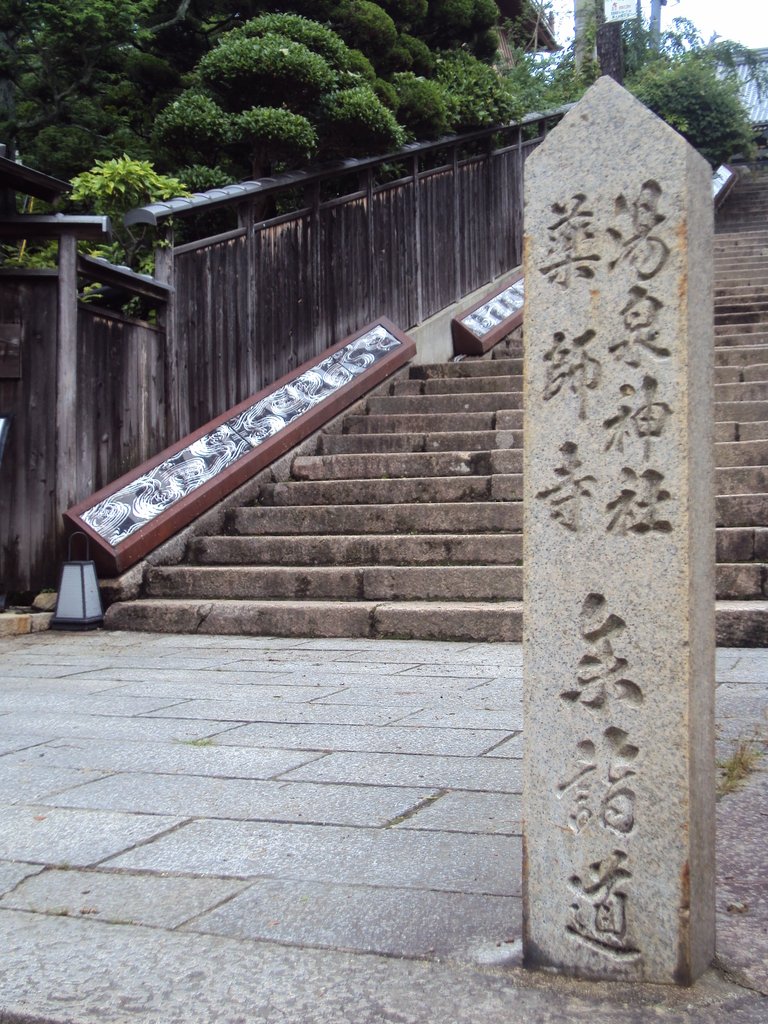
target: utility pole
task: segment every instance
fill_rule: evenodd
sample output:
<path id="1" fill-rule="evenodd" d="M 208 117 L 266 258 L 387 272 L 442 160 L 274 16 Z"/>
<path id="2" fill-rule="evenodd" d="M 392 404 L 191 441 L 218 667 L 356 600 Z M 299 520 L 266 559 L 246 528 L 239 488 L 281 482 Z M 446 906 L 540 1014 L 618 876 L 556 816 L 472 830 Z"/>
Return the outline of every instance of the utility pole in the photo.
<path id="1" fill-rule="evenodd" d="M 666 6 L 667 0 L 651 0 L 650 31 L 650 44 L 653 51 L 658 52 L 660 48 L 661 16 L 661 7 Z"/>
<path id="2" fill-rule="evenodd" d="M 574 46 L 576 70 L 580 69 L 584 62 L 595 58 L 595 39 L 596 11 L 595 0 L 574 0 Z"/>

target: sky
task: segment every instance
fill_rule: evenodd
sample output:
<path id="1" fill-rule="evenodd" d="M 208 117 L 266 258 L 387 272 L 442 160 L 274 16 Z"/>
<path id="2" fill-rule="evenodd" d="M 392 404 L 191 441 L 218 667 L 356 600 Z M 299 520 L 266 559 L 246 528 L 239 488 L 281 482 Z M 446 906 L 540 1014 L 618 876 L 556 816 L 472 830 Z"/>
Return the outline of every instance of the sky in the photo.
<path id="1" fill-rule="evenodd" d="M 695 24 L 706 41 L 714 34 L 738 42 L 751 48 L 768 48 L 768 3 L 764 0 L 668 0 L 667 5 L 661 8 L 661 24 L 662 30 L 670 26 L 675 17 L 685 17 Z M 556 38 L 565 45 L 573 35 L 573 0 L 555 0 L 553 5 L 556 16 Z M 643 0 L 642 6 L 646 19 L 650 11 L 650 0 Z"/>

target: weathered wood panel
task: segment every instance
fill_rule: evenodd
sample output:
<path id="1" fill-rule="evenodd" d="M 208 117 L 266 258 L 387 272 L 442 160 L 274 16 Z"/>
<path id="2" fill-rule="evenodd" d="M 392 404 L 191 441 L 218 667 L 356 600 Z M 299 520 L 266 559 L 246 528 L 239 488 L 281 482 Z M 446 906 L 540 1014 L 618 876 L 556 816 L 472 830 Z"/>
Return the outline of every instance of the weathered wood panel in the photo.
<path id="1" fill-rule="evenodd" d="M 0 592 L 24 591 L 35 585 L 54 585 L 59 562 L 59 511 L 56 506 L 56 435 L 57 279 L 55 275 L 31 277 L 3 276 L 0 280 L 0 321 L 21 323 L 21 380 L 0 380 L 0 413 L 13 417 L 0 470 Z"/>
<path id="2" fill-rule="evenodd" d="M 81 439 L 80 458 L 78 469 L 78 500 L 99 489 L 164 447 L 167 443 L 165 401 L 164 334 L 149 325 L 127 319 L 103 310 L 81 305 L 78 312 L 78 434 Z"/>
<path id="3" fill-rule="evenodd" d="M 22 324 L 22 380 L 0 380 L 0 412 L 14 417 L 0 471 L 0 591 L 19 593 L 56 585 L 63 555 L 61 515 L 66 504 L 58 493 L 55 412 L 57 396 L 57 275 L 4 277 L 0 279 L 0 321 L 16 321 Z M 81 304 L 78 310 L 75 391 L 67 398 L 76 412 L 77 435 L 76 490 L 79 500 L 150 456 L 166 445 L 164 335 L 150 326 Z"/>

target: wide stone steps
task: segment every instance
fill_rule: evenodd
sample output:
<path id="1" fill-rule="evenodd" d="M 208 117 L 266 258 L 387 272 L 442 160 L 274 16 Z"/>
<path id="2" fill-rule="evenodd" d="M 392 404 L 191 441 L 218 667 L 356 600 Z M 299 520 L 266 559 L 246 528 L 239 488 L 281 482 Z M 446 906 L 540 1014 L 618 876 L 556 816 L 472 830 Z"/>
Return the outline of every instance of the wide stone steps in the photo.
<path id="1" fill-rule="evenodd" d="M 518 531 L 522 529 L 522 503 L 516 502 L 474 501 L 470 507 L 464 502 L 452 502 L 413 504 L 375 504 L 361 509 L 359 505 L 309 506 L 285 506 L 279 507 L 259 506 L 230 509 L 224 518 L 224 528 L 229 534 L 248 535 L 283 535 L 367 533 L 379 534 L 394 533 L 451 533 L 470 516 L 474 529 L 483 533 Z"/>
<path id="2" fill-rule="evenodd" d="M 293 475 L 296 480 L 306 480 L 393 479 L 438 476 L 509 474 L 522 472 L 522 450 L 501 449 L 488 451 L 456 451 L 401 453 L 374 453 L 307 456 L 294 459 Z"/>
<path id="3" fill-rule="evenodd" d="M 369 534 L 320 536 L 314 535 L 293 536 L 289 545 L 279 536 L 202 536 L 192 541 L 187 558 L 196 565 L 292 565 L 296 566 L 385 564 L 392 565 L 435 564 L 477 564 L 481 565 L 514 564 L 522 558 L 522 538 L 520 534 L 487 535 L 474 533 L 430 534 L 422 536 Z"/>
<path id="4" fill-rule="evenodd" d="M 452 565 L 403 566 L 363 565 L 357 566 L 268 567 L 178 566 L 151 569 L 146 582 L 149 597 L 225 599 L 346 600 L 392 601 L 397 600 L 426 601 L 518 601 L 522 599 L 522 567 L 499 565 L 474 566 Z"/>
<path id="5" fill-rule="evenodd" d="M 118 628 L 263 635 L 380 637 L 519 641 L 522 627 L 522 340 L 515 335 L 499 344 L 487 358 L 416 366 L 382 387 L 317 436 L 314 452 L 306 446 L 293 460 L 289 479 L 264 480 L 254 504 L 225 510 L 215 531 L 193 537 L 180 563 L 147 568 L 143 599 L 112 606 L 107 625 Z M 742 231 L 741 184 L 724 206 L 715 247 L 716 533 L 716 586 L 718 642 L 735 644 L 768 643 L 768 227 Z M 754 213 L 767 192 L 750 184 L 748 204 Z"/>
<path id="6" fill-rule="evenodd" d="M 334 455 L 368 453 L 482 451 L 489 452 L 497 449 L 522 448 L 522 431 L 500 431 L 431 432 L 397 432 L 373 434 L 325 434 L 318 441 L 318 455 Z"/>
<path id="7" fill-rule="evenodd" d="M 518 601 L 394 601 L 390 602 L 315 600 L 214 600 L 152 598 L 133 602 L 115 604 L 107 611 L 108 628 L 159 632 L 219 635 L 257 635 L 299 637 L 332 637 L 453 640 L 460 641 L 518 642 L 522 635 L 522 603 Z"/>

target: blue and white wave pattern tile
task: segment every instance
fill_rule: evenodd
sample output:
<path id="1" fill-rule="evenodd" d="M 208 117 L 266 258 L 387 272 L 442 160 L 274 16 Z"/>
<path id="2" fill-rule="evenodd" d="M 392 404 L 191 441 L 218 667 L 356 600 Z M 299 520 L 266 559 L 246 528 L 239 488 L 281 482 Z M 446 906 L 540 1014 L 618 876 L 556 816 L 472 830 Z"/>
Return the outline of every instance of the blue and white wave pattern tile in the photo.
<path id="1" fill-rule="evenodd" d="M 243 411 L 81 514 L 82 520 L 113 547 L 118 545 L 206 483 L 335 393 L 372 366 L 391 350 L 402 343 L 381 325 L 377 326 Z"/>
<path id="2" fill-rule="evenodd" d="M 524 301 L 524 280 L 520 279 L 466 316 L 460 322 L 476 336 L 480 338 L 489 332 L 522 308 Z"/>

